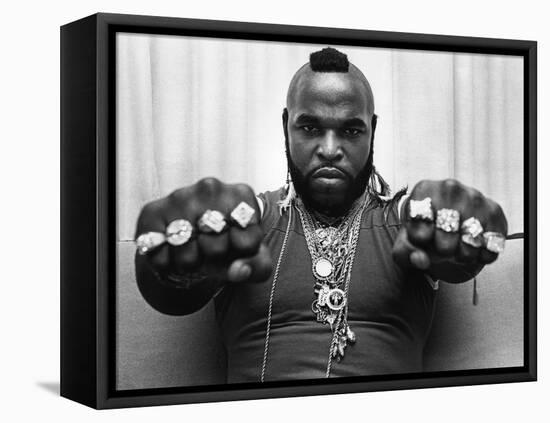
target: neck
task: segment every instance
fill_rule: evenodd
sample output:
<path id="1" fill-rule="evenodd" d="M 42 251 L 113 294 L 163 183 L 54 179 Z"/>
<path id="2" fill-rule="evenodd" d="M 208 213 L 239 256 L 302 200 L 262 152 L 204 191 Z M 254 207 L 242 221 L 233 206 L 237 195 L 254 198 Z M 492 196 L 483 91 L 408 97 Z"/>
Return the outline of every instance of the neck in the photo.
<path id="1" fill-rule="evenodd" d="M 312 207 L 304 201 L 298 194 L 297 199 L 303 206 L 315 219 L 324 224 L 332 226 L 336 225 L 351 214 L 360 207 L 366 203 L 367 195 L 367 191 L 366 191 L 353 201 L 351 205 L 345 208 L 335 209 L 330 209 L 326 210 Z"/>

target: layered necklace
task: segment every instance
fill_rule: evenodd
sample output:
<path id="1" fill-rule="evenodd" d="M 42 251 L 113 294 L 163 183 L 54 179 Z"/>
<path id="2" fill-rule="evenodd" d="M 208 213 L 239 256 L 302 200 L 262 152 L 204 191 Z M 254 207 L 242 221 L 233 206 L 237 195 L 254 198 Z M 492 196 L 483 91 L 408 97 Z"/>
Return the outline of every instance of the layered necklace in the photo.
<path id="1" fill-rule="evenodd" d="M 329 326 L 332 332 L 325 377 L 330 376 L 333 359 L 339 361 L 343 359 L 346 347 L 356 342 L 356 337 L 348 322 L 348 299 L 351 274 L 359 235 L 359 231 L 363 212 L 366 207 L 368 195 L 356 201 L 346 215 L 337 219 L 329 219 L 310 212 L 299 198 L 295 198 L 295 203 L 302 225 L 312 264 L 312 271 L 315 281 L 313 288 L 313 300 L 311 308 L 317 322 Z M 263 364 L 260 379 L 263 383 L 267 362 L 273 298 L 280 267 L 286 248 L 292 216 L 292 207 L 290 207 L 289 219 L 278 261 L 276 266 L 270 295 Z"/>

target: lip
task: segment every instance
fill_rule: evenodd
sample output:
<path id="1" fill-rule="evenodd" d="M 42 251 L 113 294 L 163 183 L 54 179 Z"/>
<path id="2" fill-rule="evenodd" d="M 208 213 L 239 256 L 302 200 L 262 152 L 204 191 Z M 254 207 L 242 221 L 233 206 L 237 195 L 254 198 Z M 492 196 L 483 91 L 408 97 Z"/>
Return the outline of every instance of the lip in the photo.
<path id="1" fill-rule="evenodd" d="M 314 172 L 312 176 L 316 178 L 338 179 L 343 179 L 345 178 L 345 174 L 340 170 L 334 167 L 322 167 Z"/>

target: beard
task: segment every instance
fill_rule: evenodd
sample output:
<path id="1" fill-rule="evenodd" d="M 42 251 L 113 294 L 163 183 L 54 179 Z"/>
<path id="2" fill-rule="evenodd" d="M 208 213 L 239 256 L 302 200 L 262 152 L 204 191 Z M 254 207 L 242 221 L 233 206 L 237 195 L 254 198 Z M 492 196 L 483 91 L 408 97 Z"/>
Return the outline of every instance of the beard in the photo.
<path id="1" fill-rule="evenodd" d="M 344 215 L 351 207 L 355 201 L 364 193 L 366 189 L 373 170 L 372 161 L 372 148 L 365 165 L 355 177 L 340 169 L 345 175 L 347 184 L 344 192 L 339 195 L 332 198 L 329 196 L 316 197 L 311 185 L 315 171 L 323 167 L 335 167 L 330 163 L 323 163 L 316 168 L 305 174 L 296 166 L 290 155 L 287 142 L 286 154 L 289 172 L 296 192 L 300 197 L 307 208 L 315 211 L 330 217 L 336 217 Z"/>

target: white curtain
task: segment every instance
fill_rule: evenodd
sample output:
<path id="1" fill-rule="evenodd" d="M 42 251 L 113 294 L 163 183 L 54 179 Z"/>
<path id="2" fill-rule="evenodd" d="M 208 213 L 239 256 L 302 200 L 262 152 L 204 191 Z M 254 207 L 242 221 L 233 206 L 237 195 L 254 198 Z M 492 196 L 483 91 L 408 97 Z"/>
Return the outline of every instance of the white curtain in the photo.
<path id="1" fill-rule="evenodd" d="M 118 240 L 132 240 L 138 214 L 143 204 L 206 176 L 215 176 L 227 182 L 247 182 L 258 192 L 276 189 L 284 183 L 286 171 L 281 115 L 289 82 L 295 71 L 308 60 L 309 54 L 324 45 L 225 40 L 191 37 L 132 34 L 117 34 L 117 208 Z M 421 179 L 454 177 L 477 188 L 502 205 L 509 221 L 510 232 L 523 231 L 523 61 L 521 57 L 334 46 L 347 54 L 350 60 L 362 70 L 372 85 L 379 122 L 375 139 L 374 163 L 395 191 L 405 185 L 411 187 Z"/>

